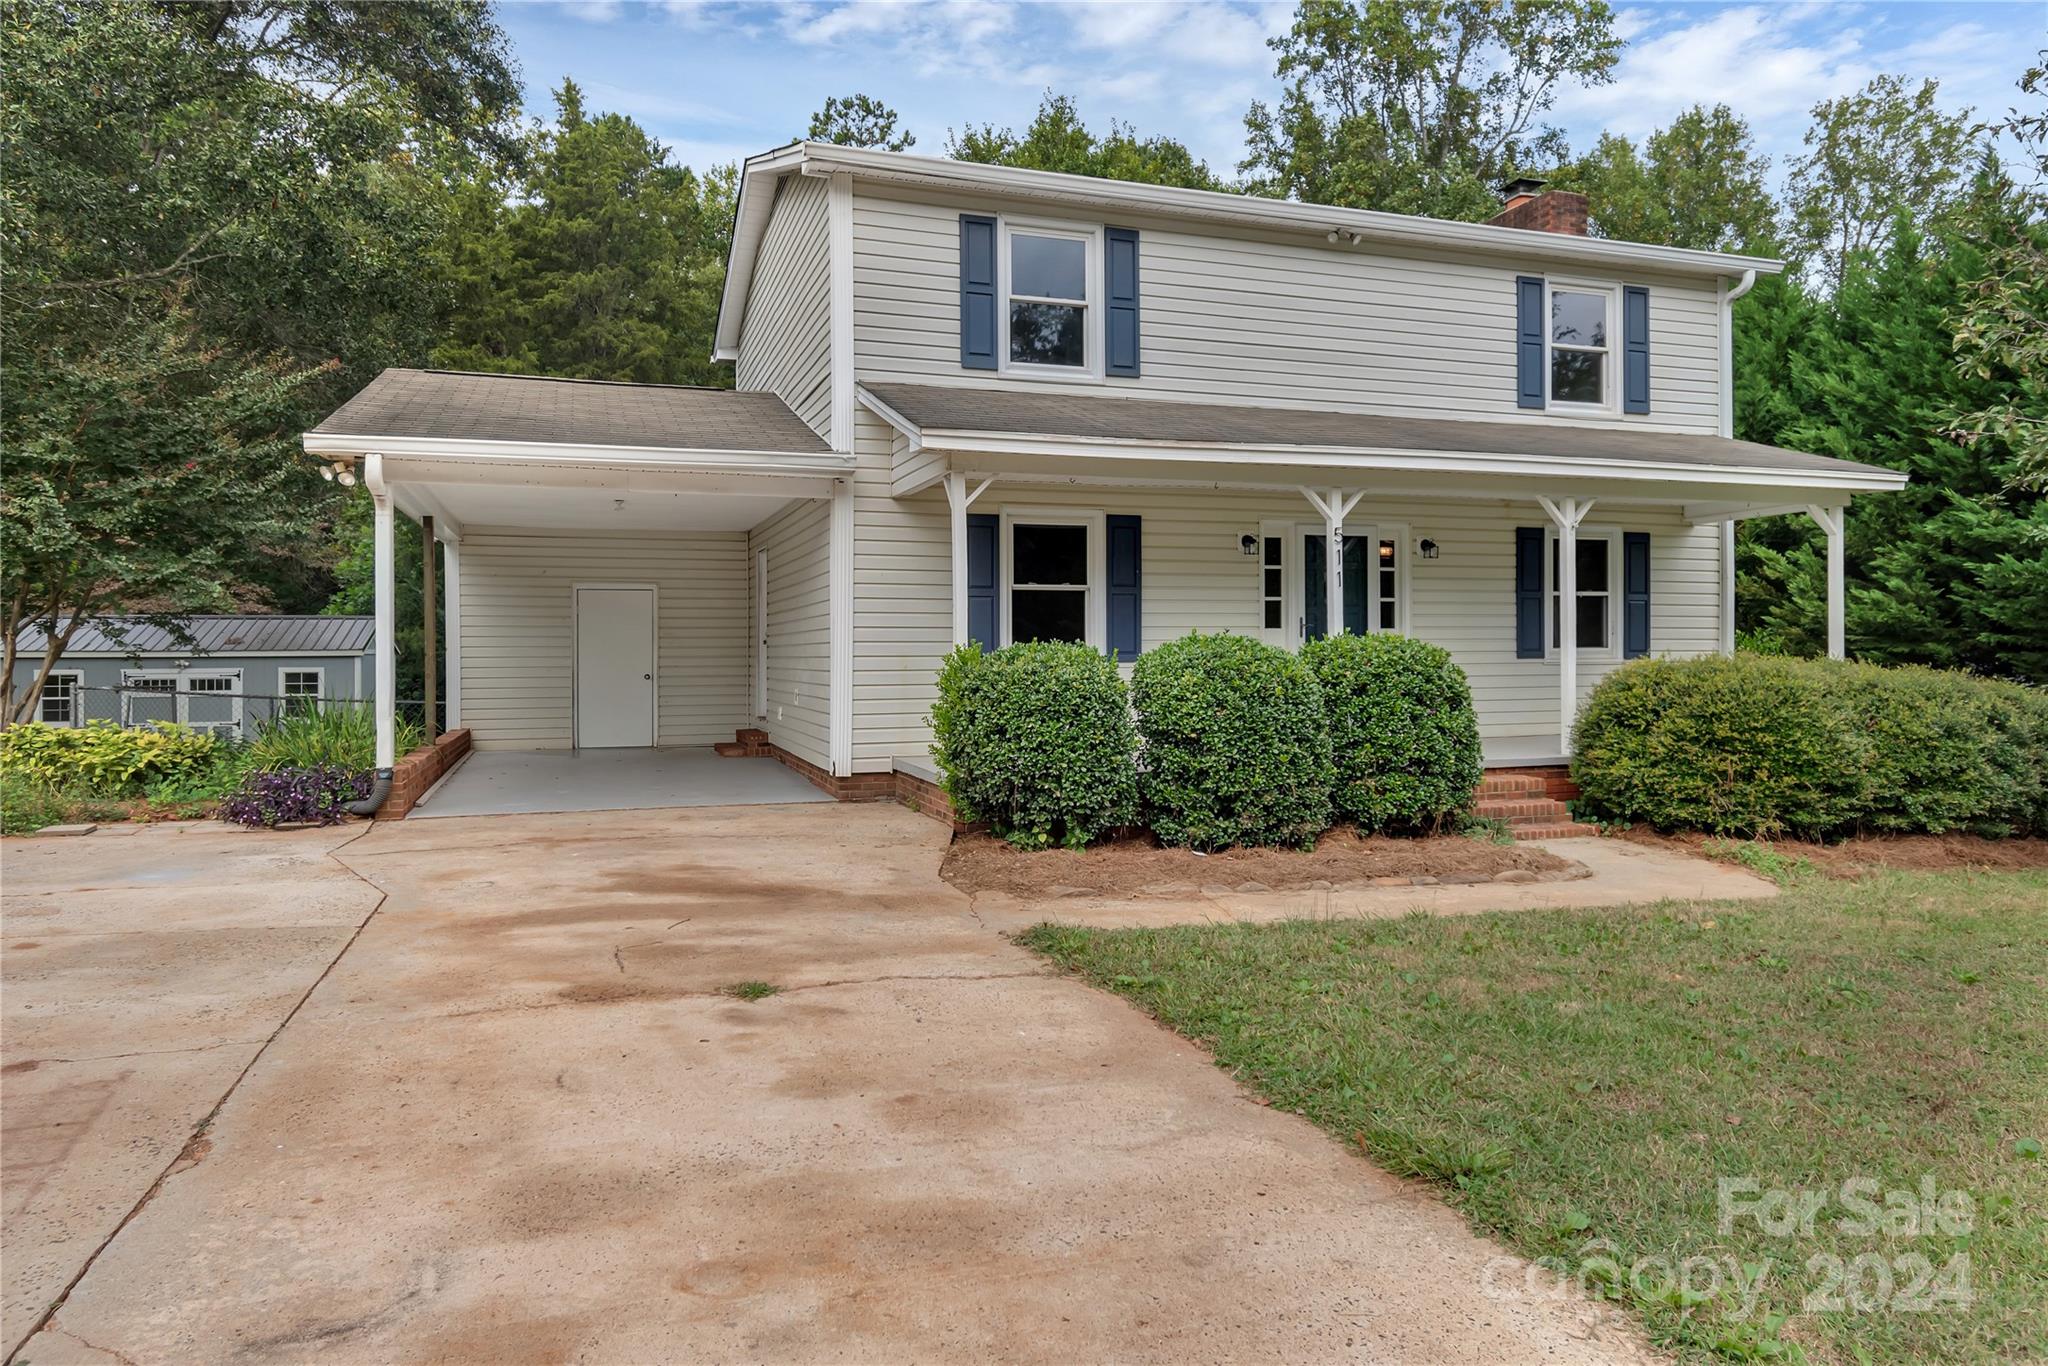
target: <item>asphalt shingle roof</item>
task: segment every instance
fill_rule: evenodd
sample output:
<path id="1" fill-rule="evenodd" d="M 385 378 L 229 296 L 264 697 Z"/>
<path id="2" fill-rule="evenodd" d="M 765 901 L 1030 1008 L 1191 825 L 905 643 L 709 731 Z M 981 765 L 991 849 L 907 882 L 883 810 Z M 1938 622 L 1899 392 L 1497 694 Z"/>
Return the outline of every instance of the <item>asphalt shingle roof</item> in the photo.
<path id="1" fill-rule="evenodd" d="M 288 615 L 203 615 L 182 619 L 195 644 L 184 643 L 165 627 L 128 616 L 89 620 L 73 638 L 65 654 L 133 654 L 220 653 L 257 654 L 359 653 L 368 649 L 374 636 L 374 617 L 362 616 Z M 20 651 L 39 654 L 45 645 L 43 631 L 30 625 L 18 637 Z"/>
<path id="2" fill-rule="evenodd" d="M 1541 456 L 1628 460 L 1684 466 L 1746 467 L 1797 472 L 1876 471 L 1879 467 L 1745 441 L 1633 427 L 1471 421 L 1462 419 L 1398 417 L 1327 410 L 1284 409 L 1148 399 L 1119 395 L 1077 395 L 987 387 L 872 383 L 864 386 L 871 395 L 925 432 L 1063 436 L 1085 439 L 1187 443 L 1209 446 L 1270 445 L 1349 450 L 1370 449 L 1511 456 Z"/>
<path id="3" fill-rule="evenodd" d="M 320 435 L 454 439 L 722 451 L 760 451 L 797 454 L 829 454 L 829 446 L 774 394 L 691 387 L 395 368 L 386 370 L 314 429 Z"/>

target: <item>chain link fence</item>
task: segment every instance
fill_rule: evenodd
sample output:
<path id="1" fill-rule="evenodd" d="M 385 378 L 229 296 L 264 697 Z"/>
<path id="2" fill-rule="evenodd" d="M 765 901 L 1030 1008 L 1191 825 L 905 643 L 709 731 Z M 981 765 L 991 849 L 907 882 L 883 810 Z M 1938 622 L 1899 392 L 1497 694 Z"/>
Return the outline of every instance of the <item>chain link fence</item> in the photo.
<path id="1" fill-rule="evenodd" d="M 55 674 L 48 680 L 34 713 L 27 719 L 62 726 L 79 726 L 91 721 L 109 721 L 127 728 L 174 723 L 227 739 L 251 739 L 263 725 L 297 712 L 370 707 L 369 700 L 356 698 L 323 698 L 313 691 L 284 694 L 252 693 L 233 687 L 234 679 L 201 676 L 138 679 L 119 685 L 86 685 L 73 676 Z M 427 710 L 423 699 L 401 699 L 394 704 L 394 715 L 423 728 Z M 446 703 L 436 701 L 436 723 L 445 722 Z"/>

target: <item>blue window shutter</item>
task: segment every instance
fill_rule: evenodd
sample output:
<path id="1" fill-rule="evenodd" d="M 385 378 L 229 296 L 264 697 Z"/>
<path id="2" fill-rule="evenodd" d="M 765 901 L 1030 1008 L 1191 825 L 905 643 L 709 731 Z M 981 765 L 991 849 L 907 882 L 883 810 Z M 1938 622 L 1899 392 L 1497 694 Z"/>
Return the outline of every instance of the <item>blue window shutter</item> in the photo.
<path id="1" fill-rule="evenodd" d="M 992 514 L 970 514 L 967 519 L 968 605 L 968 637 L 991 652 L 999 646 L 998 603 L 998 556 L 999 516 Z"/>
<path id="2" fill-rule="evenodd" d="M 961 365 L 965 368 L 993 370 L 997 368 L 996 341 L 997 220 L 993 216 L 960 215 Z"/>
<path id="3" fill-rule="evenodd" d="M 1107 646 L 1118 660 L 1127 662 L 1138 657 L 1142 649 L 1141 591 L 1141 517 L 1129 515 L 1111 515 L 1106 518 L 1108 577 L 1107 618 Z"/>
<path id="4" fill-rule="evenodd" d="M 1136 230 L 1111 227 L 1106 229 L 1106 347 L 1105 370 L 1108 375 L 1136 377 L 1140 373 L 1139 281 L 1139 235 Z"/>
<path id="5" fill-rule="evenodd" d="M 1543 409 L 1546 405 L 1545 365 L 1546 355 L 1544 307 L 1545 281 L 1540 277 L 1518 276 L 1516 280 L 1517 315 L 1517 403 L 1520 408 Z"/>
<path id="6" fill-rule="evenodd" d="M 1517 527 L 1515 534 L 1515 610 L 1517 658 L 1543 658 L 1545 654 L 1544 624 L 1545 530 L 1541 527 Z"/>
<path id="7" fill-rule="evenodd" d="M 1623 538 L 1623 654 L 1625 658 L 1638 658 L 1650 653 L 1650 535 L 1643 532 L 1625 532 Z"/>
<path id="8" fill-rule="evenodd" d="M 1623 389 L 1624 411 L 1630 414 L 1646 414 L 1650 412 L 1649 336 L 1649 291 L 1643 286 L 1626 286 L 1623 292 Z"/>

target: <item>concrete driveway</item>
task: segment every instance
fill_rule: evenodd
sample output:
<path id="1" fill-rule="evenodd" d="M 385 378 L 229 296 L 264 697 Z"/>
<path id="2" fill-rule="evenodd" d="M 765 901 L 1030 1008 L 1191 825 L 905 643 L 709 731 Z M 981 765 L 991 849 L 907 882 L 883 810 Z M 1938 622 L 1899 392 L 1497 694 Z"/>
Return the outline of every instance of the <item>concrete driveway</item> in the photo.
<path id="1" fill-rule="evenodd" d="M 64 1119 L 81 1130 L 5 1229 L 10 1337 L 113 1234 L 21 1358 L 35 1362 L 193 1359 L 379 1361 L 909 1360 L 1639 1360 L 1647 1349 L 1604 1309 L 1570 1299 L 1494 1298 L 1482 1288 L 1520 1280 L 1436 1200 L 1381 1173 L 1301 1120 L 1257 1106 L 1200 1052 L 1115 999 L 1049 974 L 936 877 L 944 830 L 898 807 L 832 805 L 436 820 L 380 826 L 360 838 L 189 833 L 8 845 L 7 1057 L 14 1062 L 23 1006 L 96 1021 L 93 1048 L 183 1017 L 258 1052 L 245 1075 L 186 1075 L 190 1050 L 121 1062 L 164 1100 L 147 1151 L 127 1153 L 123 1115 L 69 1109 L 56 1063 L 5 1077 L 7 1123 Z M 187 972 L 173 944 L 152 964 L 52 967 L 23 998 L 16 938 L 76 915 L 78 933 L 159 933 L 139 880 L 157 876 L 188 915 L 189 855 L 213 905 L 233 902 L 220 883 L 269 873 L 277 912 L 352 884 L 348 910 L 382 902 L 357 935 L 338 900 L 320 943 L 279 942 L 276 990 L 218 1012 L 177 989 L 138 1003 L 132 986 Z M 749 1003 L 720 990 L 751 979 L 783 990 Z M 197 1143 L 183 1142 L 226 1082 L 231 1090 Z M 23 1263 L 71 1271 L 16 1286 Z M 316 983 L 294 1015 L 286 979 Z M 10 1140 L 8 1208 L 18 1199 Z M 25 1049 L 56 1054 L 56 1033 Z"/>

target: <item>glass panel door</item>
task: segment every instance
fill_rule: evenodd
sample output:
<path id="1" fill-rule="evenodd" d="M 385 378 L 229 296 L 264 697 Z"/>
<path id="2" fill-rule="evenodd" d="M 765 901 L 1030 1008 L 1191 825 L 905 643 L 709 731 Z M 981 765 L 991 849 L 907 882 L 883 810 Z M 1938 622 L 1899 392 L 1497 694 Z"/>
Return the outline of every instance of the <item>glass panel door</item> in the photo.
<path id="1" fill-rule="evenodd" d="M 1369 630 L 1368 601 L 1374 586 L 1369 563 L 1370 537 L 1347 535 L 1344 539 L 1343 580 L 1344 630 L 1361 635 Z M 1318 639 L 1327 633 L 1327 589 L 1326 585 L 1327 539 L 1322 533 L 1304 536 L 1303 559 L 1304 640 Z"/>

